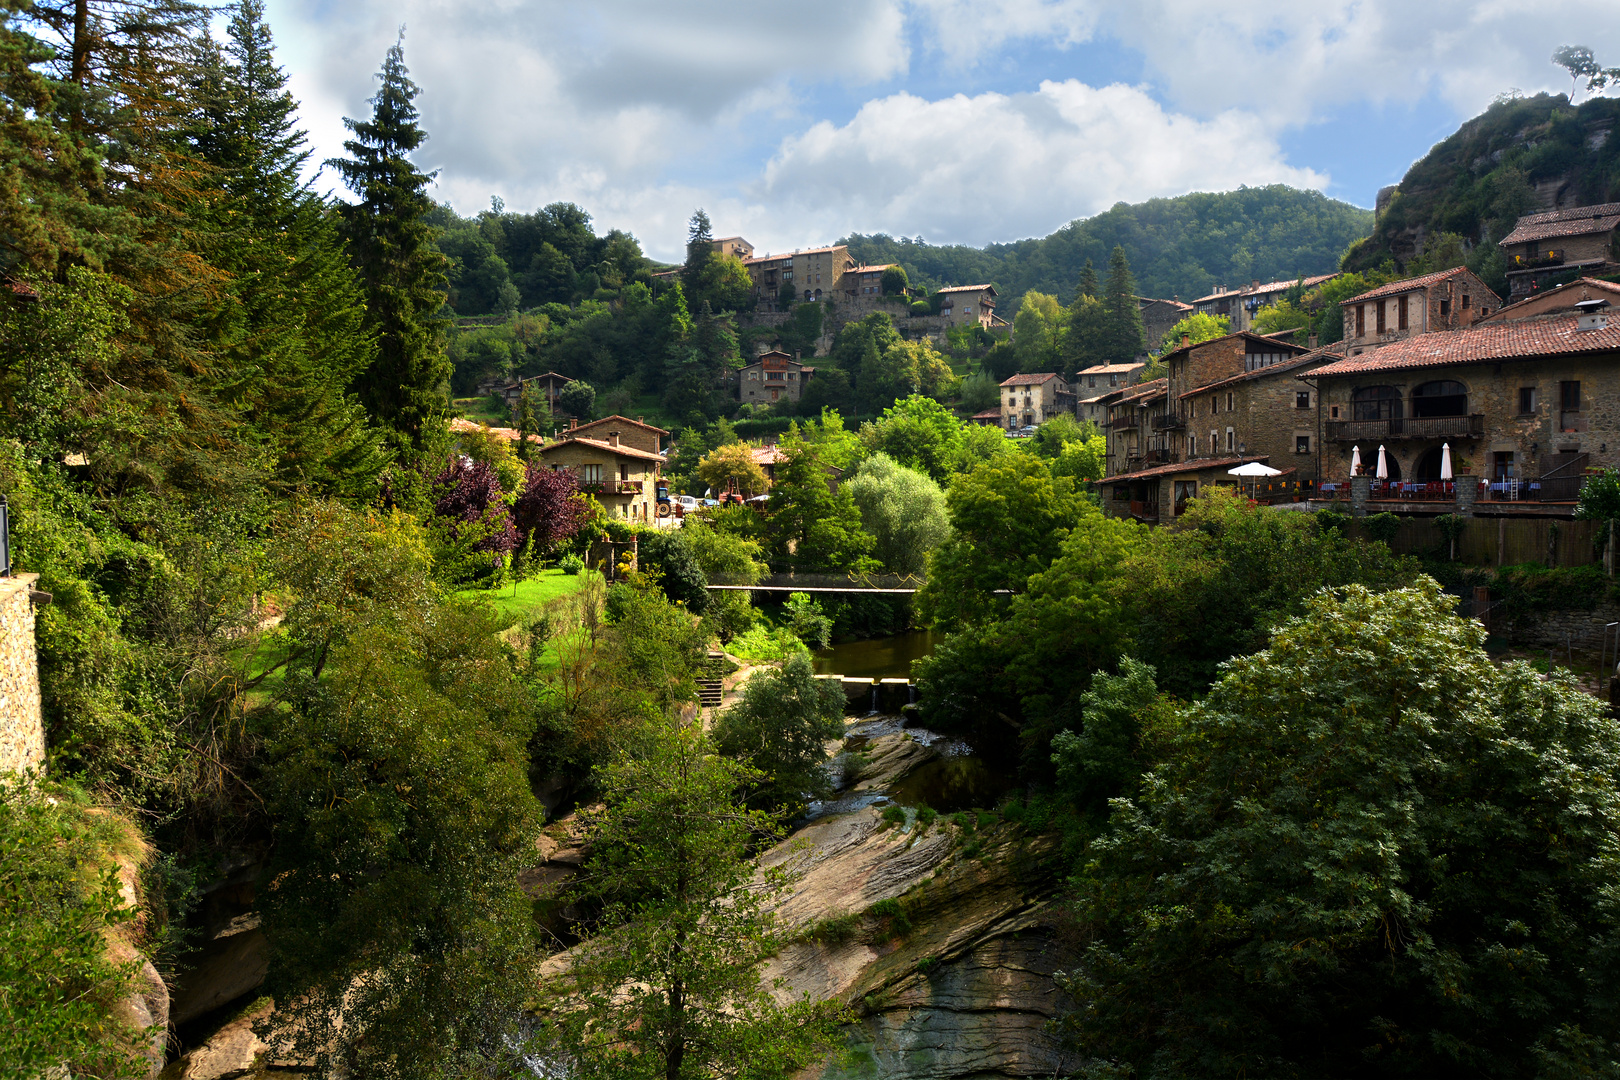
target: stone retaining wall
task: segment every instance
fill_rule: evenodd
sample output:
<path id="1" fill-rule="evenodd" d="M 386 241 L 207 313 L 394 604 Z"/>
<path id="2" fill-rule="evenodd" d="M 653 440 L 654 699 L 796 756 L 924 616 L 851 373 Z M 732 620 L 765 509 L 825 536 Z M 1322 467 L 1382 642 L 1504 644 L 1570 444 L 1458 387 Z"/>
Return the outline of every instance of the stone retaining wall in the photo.
<path id="1" fill-rule="evenodd" d="M 35 615 L 30 595 L 38 574 L 20 574 L 0 579 L 0 774 L 42 767 L 44 760 L 44 738 L 35 636 Z"/>
<path id="2" fill-rule="evenodd" d="M 1563 650 L 1567 647 L 1597 653 L 1601 650 L 1604 630 L 1607 624 L 1620 622 L 1620 604 L 1602 603 L 1588 611 L 1573 610 L 1539 613 L 1516 621 L 1507 634 L 1513 644 L 1541 649 Z"/>

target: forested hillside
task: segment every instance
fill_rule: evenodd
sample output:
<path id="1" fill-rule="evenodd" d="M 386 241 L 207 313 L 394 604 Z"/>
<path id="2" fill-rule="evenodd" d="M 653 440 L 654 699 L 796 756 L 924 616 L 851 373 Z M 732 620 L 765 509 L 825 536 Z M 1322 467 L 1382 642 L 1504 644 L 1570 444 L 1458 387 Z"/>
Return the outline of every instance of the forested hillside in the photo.
<path id="1" fill-rule="evenodd" d="M 1540 95 L 1499 101 L 1434 147 L 1406 173 L 1372 233 L 1347 254 L 1346 270 L 1368 270 L 1392 259 L 1401 270 L 1412 270 L 1414 261 L 1423 258 L 1422 268 L 1457 264 L 1456 252 L 1499 292 L 1505 284 L 1505 268 L 1495 242 L 1511 231 L 1518 216 L 1559 206 L 1579 206 L 1620 200 L 1620 140 L 1610 136 L 1620 115 L 1620 100 L 1594 97 L 1574 107 L 1566 95 Z"/>
<path id="2" fill-rule="evenodd" d="M 1132 204 L 1121 203 L 1101 214 L 1073 222 L 1049 236 L 975 248 L 958 245 L 937 246 L 882 234 L 847 236 L 852 256 L 866 264 L 897 262 L 905 266 L 913 281 L 929 285 L 994 283 L 1001 294 L 1000 307 L 1015 312 L 1022 294 L 1031 290 L 1058 295 L 1066 304 L 1072 297 L 1086 261 L 1104 267 L 1116 245 L 1125 249 L 1142 295 L 1188 299 L 1207 294 L 1218 284 L 1236 286 L 1256 279 L 1267 281 L 1332 272 L 1348 245 L 1366 236 L 1372 225 L 1371 212 L 1314 192 L 1273 185 L 1219 193 L 1195 193 Z"/>

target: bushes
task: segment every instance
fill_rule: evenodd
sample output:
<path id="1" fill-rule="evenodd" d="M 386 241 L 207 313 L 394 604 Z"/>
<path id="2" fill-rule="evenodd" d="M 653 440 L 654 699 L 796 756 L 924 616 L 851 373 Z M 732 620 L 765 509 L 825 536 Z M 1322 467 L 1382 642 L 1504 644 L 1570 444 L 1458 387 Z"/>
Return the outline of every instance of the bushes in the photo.
<path id="1" fill-rule="evenodd" d="M 745 686 L 741 701 L 718 716 L 714 730 L 715 744 L 722 753 L 745 759 L 768 775 L 749 801 L 754 805 L 793 808 L 830 793 L 831 783 L 825 765 L 827 758 L 825 743 L 843 735 L 844 693 L 836 681 L 816 679 L 809 657 L 800 651 L 789 657 L 780 671 L 757 673 Z"/>

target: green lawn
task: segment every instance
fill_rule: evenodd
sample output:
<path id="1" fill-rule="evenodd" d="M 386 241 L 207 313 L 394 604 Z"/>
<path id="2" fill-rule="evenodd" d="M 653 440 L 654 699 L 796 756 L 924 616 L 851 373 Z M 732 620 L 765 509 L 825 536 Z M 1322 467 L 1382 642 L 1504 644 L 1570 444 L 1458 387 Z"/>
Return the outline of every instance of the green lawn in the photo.
<path id="1" fill-rule="evenodd" d="M 475 397 L 473 398 L 458 398 L 453 401 L 454 411 L 462 417 L 475 422 L 481 421 L 489 423 L 493 426 L 503 426 L 507 420 L 498 413 L 488 397 Z"/>
<path id="2" fill-rule="evenodd" d="M 518 623 L 553 600 L 577 590 L 593 571 L 585 571 L 577 575 L 568 575 L 557 569 L 549 569 L 536 576 L 496 590 L 473 589 L 457 593 L 459 597 L 488 600 L 510 625 Z"/>

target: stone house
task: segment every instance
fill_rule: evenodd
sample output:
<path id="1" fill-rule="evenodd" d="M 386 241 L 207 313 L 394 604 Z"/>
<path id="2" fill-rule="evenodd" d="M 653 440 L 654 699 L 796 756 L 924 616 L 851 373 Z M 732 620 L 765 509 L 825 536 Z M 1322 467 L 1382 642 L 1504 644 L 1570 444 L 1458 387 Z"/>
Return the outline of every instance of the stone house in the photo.
<path id="1" fill-rule="evenodd" d="M 746 261 L 754 256 L 754 246 L 741 236 L 731 236 L 711 240 L 711 249 L 717 254 L 734 257 Z"/>
<path id="2" fill-rule="evenodd" d="M 523 387 L 528 386 L 532 406 L 537 415 L 543 406 L 549 406 L 554 420 L 566 419 L 571 415 L 560 406 L 560 392 L 571 381 L 568 377 L 555 372 L 548 372 L 540 375 L 520 378 L 501 386 L 499 391 L 513 420 L 517 418 Z"/>
<path id="3" fill-rule="evenodd" d="M 942 297 L 939 317 L 947 329 L 972 323 L 977 323 L 988 331 L 995 322 L 995 303 L 996 291 L 990 284 L 940 288 L 937 292 Z"/>
<path id="4" fill-rule="evenodd" d="M 869 300 L 882 296 L 882 275 L 895 264 L 876 265 L 858 266 L 847 271 L 843 278 L 844 295 L 847 300 Z"/>
<path id="5" fill-rule="evenodd" d="M 1176 297 L 1169 300 L 1139 296 L 1136 298 L 1142 318 L 1147 346 L 1150 352 L 1155 351 L 1166 333 L 1185 317 L 1195 311 L 1193 305 L 1181 302 Z"/>
<path id="6" fill-rule="evenodd" d="M 1417 335 L 1465 327 L 1486 316 L 1499 306 L 1495 293 L 1467 268 L 1460 267 L 1387 284 L 1341 302 L 1344 324 L 1343 339 L 1351 356 Z"/>
<path id="7" fill-rule="evenodd" d="M 816 368 L 806 365 L 784 352 L 774 350 L 760 355 L 754 362 L 742 368 L 738 374 L 739 400 L 744 403 L 769 405 L 781 401 L 797 402 L 802 395 L 805 385 L 813 376 Z"/>
<path id="8" fill-rule="evenodd" d="M 1478 321 L 1486 323 L 1503 322 L 1555 314 L 1579 314 L 1577 304 L 1594 299 L 1607 299 L 1612 308 L 1620 308 L 1620 283 L 1594 278 L 1585 277 L 1536 293 L 1501 307 Z"/>
<path id="9" fill-rule="evenodd" d="M 1315 387 L 1301 380 L 1311 372 L 1345 356 L 1342 342 L 1269 365 L 1256 367 L 1181 394 L 1176 412 L 1185 422 L 1181 460 L 1190 463 L 1202 458 L 1259 457 L 1275 469 L 1292 470 L 1292 480 L 1313 483 L 1319 478 L 1320 439 L 1317 412 L 1321 399 Z"/>
<path id="10" fill-rule="evenodd" d="M 1517 299 L 1529 295 L 1544 285 L 1551 276 L 1581 268 L 1593 272 L 1607 263 L 1620 263 L 1620 202 L 1554 210 L 1520 217 L 1512 231 L 1498 243 L 1511 265 L 1507 274 L 1511 298 Z"/>
<path id="11" fill-rule="evenodd" d="M 1277 301 L 1293 286 L 1301 283 L 1307 291 L 1340 276 L 1336 273 L 1303 278 L 1262 283 L 1255 279 L 1249 287 L 1230 289 L 1223 285 L 1217 286 L 1213 292 L 1192 302 L 1191 307 L 1200 313 L 1216 316 L 1226 316 L 1229 320 L 1228 329 L 1232 332 L 1248 331 L 1252 328 L 1254 316 L 1260 309 Z"/>
<path id="12" fill-rule="evenodd" d="M 1105 464 L 1105 475 L 1124 474 L 1156 464 L 1170 463 L 1170 453 L 1164 430 L 1168 386 L 1167 379 L 1157 379 L 1129 388 L 1108 404 L 1103 426 L 1108 442 Z"/>
<path id="13" fill-rule="evenodd" d="M 575 474 L 581 491 L 600 502 L 611 516 L 619 519 L 649 522 L 656 518 L 657 489 L 664 458 L 658 453 L 628 444 L 622 438 L 623 432 L 615 428 L 602 433 L 604 438 L 567 437 L 545 444 L 538 452 L 539 462 L 555 471 L 567 469 Z"/>
<path id="14" fill-rule="evenodd" d="M 783 284 L 793 285 L 797 302 L 806 302 L 845 298 L 846 289 L 853 289 L 854 285 L 846 285 L 845 275 L 858 268 L 844 244 L 799 250 L 789 253 L 749 257 L 743 261 L 754 281 L 756 297 L 762 310 L 775 310 L 777 297 Z"/>
<path id="15" fill-rule="evenodd" d="M 568 430 L 559 434 L 562 439 L 580 438 L 603 441 L 610 431 L 618 433 L 620 442 L 624 445 L 656 454 L 664 449 L 663 440 L 670 435 L 669 431 L 643 422 L 642 418 L 631 419 L 620 415 L 614 415 L 584 424 L 578 424 L 571 421 Z"/>
<path id="16" fill-rule="evenodd" d="M 1142 363 L 1099 365 L 1081 370 L 1074 376 L 1073 383 L 1077 397 L 1076 418 L 1082 421 L 1091 421 L 1101 427 L 1107 418 L 1107 406 L 1138 380 L 1145 367 Z"/>
<path id="17" fill-rule="evenodd" d="M 1051 373 L 1016 374 L 1000 384 L 1002 396 L 1001 409 L 1002 426 L 1009 430 L 1027 426 L 1038 426 L 1059 413 L 1074 413 L 1075 398 L 1072 387 L 1058 375 Z"/>
<path id="18" fill-rule="evenodd" d="M 1238 332 L 1194 344 L 1186 344 L 1164 354 L 1161 360 L 1165 364 L 1168 392 L 1172 401 L 1181 402 L 1192 390 L 1249 371 L 1258 370 L 1288 361 L 1309 351 L 1307 347 L 1271 337 L 1244 332 Z M 1179 409 L 1174 409 L 1171 418 L 1183 416 Z"/>
<path id="19" fill-rule="evenodd" d="M 1353 447 L 1369 472 L 1382 445 L 1391 479 L 1438 480 L 1443 445 L 1449 445 L 1454 472 L 1524 487 L 1523 496 L 1564 507 L 1543 507 L 1543 512 L 1570 513 L 1585 468 L 1620 465 L 1620 321 L 1610 323 L 1606 296 L 1591 295 L 1583 308 L 1569 312 L 1490 321 L 1455 330 L 1415 336 L 1320 367 L 1306 376 L 1320 387 L 1324 478 L 1348 478 Z"/>
<path id="20" fill-rule="evenodd" d="M 1237 480 L 1229 475 L 1229 469 L 1253 462 L 1268 463 L 1264 455 L 1234 455 L 1149 466 L 1098 481 L 1105 516 L 1132 519 L 1152 524 L 1173 519 L 1185 511 L 1187 501 L 1219 484 L 1233 485 Z"/>

